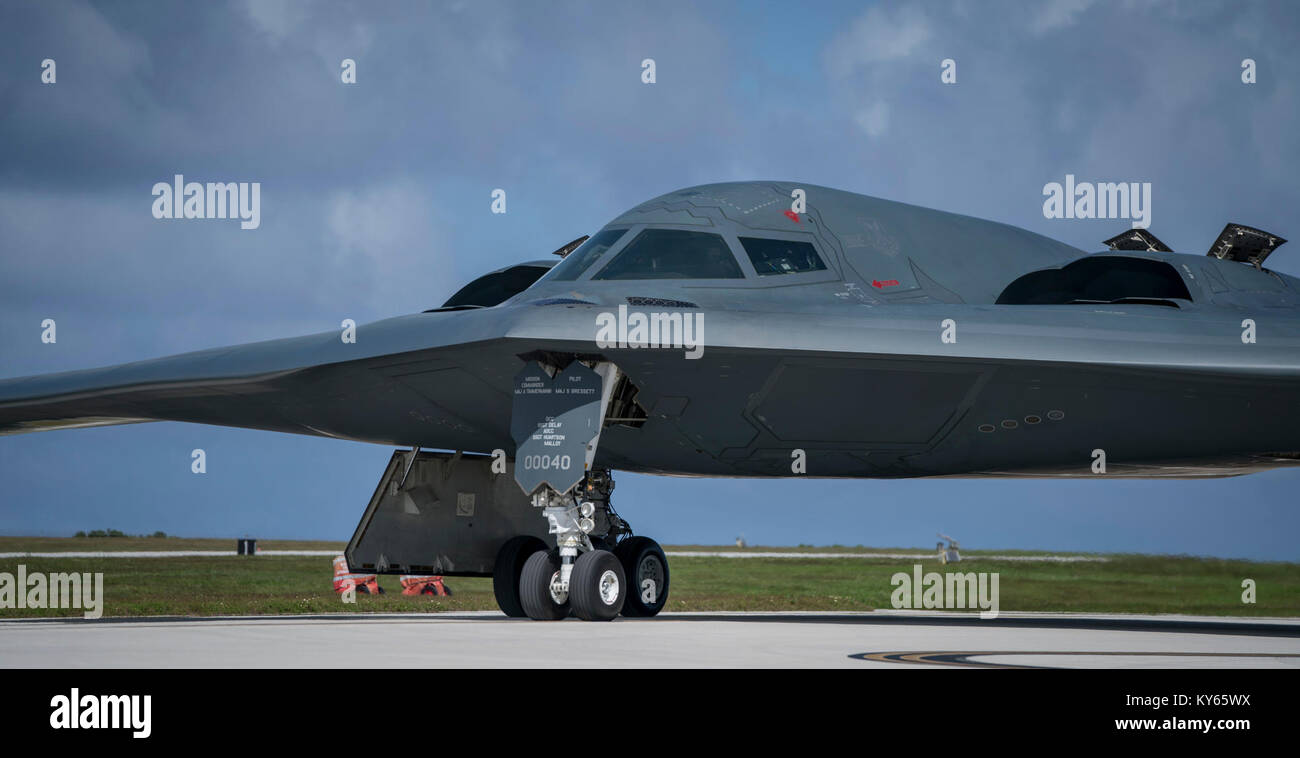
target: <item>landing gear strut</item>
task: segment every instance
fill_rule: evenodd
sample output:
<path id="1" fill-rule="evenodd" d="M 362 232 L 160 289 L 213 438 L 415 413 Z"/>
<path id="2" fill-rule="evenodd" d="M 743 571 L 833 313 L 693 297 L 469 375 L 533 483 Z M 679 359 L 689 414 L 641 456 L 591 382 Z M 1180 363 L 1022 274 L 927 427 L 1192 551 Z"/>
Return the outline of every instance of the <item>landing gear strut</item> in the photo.
<path id="1" fill-rule="evenodd" d="M 499 604 L 507 615 L 522 614 L 536 620 L 559 620 L 571 614 L 585 620 L 611 620 L 618 615 L 653 616 L 663 608 L 667 595 L 668 574 L 666 557 L 654 540 L 632 536 L 631 528 L 614 510 L 609 499 L 614 486 L 609 470 L 594 465 L 602 429 L 623 415 L 610 416 L 610 406 L 633 401 L 624 398 L 615 403 L 615 388 L 626 383 L 614 363 L 571 360 L 562 370 L 563 360 L 531 361 L 515 378 L 511 431 L 516 443 L 515 480 L 548 521 L 548 533 L 554 535 L 556 547 L 551 550 L 520 538 L 509 541 L 499 555 L 493 582 Z"/>
<path id="2" fill-rule="evenodd" d="M 621 612 L 627 597 L 628 583 L 622 561 L 608 549 L 615 546 L 619 537 L 631 534 L 630 528 L 611 507 L 609 496 L 614 484 L 607 470 L 596 470 L 589 473 L 571 493 L 559 493 L 547 486 L 533 497 L 533 506 L 541 508 L 549 523 L 549 532 L 556 537 L 557 550 L 530 557 L 521 578 L 521 595 L 527 615 L 535 619 L 563 618 L 567 608 L 583 620 L 611 620 Z"/>

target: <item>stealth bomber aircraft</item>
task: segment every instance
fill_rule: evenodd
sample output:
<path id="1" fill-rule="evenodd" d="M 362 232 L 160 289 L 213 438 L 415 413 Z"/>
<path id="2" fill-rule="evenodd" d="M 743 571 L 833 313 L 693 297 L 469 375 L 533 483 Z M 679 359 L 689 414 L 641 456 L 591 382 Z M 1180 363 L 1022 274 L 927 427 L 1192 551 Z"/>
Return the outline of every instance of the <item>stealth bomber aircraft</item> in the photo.
<path id="1" fill-rule="evenodd" d="M 357 327 L 354 341 L 335 332 L 210 350 L 119 366 L 0 381 L 0 434 L 164 420 L 308 434 L 397 446 L 346 552 L 353 571 L 493 576 L 498 601 L 506 614 L 544 619 L 654 615 L 669 597 L 668 560 L 654 540 L 636 535 L 612 506 L 613 471 L 705 477 L 1218 477 L 1295 464 L 1300 455 L 1300 281 L 1263 266 L 1281 237 L 1231 223 L 1206 254 L 1175 254 L 1146 230 L 1125 231 L 1094 255 L 1013 226 L 805 184 L 759 181 L 694 186 L 649 200 L 545 260 L 520 263 L 473 280 L 441 307 Z"/>

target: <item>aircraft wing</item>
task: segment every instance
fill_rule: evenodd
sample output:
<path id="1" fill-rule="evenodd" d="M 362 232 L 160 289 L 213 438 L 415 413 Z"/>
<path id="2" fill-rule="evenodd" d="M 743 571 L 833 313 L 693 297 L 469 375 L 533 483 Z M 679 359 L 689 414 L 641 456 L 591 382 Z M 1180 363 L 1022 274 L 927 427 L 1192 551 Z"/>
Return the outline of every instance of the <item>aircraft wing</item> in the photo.
<path id="1" fill-rule="evenodd" d="M 355 343 L 343 343 L 339 331 L 209 350 L 103 368 L 0 380 L 0 434 L 152 421 L 180 421 L 449 449 L 490 450 L 508 438 L 510 397 L 504 390 L 520 363 L 502 339 L 502 320 L 474 311 L 415 314 L 359 326 Z"/>

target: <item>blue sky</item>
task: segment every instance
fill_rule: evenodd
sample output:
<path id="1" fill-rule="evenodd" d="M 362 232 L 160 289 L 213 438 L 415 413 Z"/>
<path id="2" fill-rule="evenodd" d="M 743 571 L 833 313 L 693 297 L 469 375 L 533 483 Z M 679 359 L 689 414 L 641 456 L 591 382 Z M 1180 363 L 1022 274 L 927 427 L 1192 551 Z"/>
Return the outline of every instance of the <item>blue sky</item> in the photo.
<path id="1" fill-rule="evenodd" d="M 766 177 L 816 183 L 1016 224 L 1090 250 L 1124 227 L 1121 221 L 1044 219 L 1042 187 L 1071 173 L 1081 180 L 1152 182 L 1152 230 L 1175 249 L 1202 252 L 1229 219 L 1295 238 L 1300 116 L 1297 6 L 1286 3 L 1058 2 L 766 3 L 322 3 L 260 1 L 198 4 L 5 3 L 0 19 L 0 377 L 111 364 L 221 345 L 315 332 L 434 306 L 480 272 L 540 256 L 655 194 L 698 183 Z M 698 480 L 619 475 L 616 504 L 639 531 L 668 542 L 724 543 L 742 532 L 751 543 L 929 546 L 940 529 L 972 547 L 1184 553 L 1296 560 L 1298 471 L 1205 482 L 791 481 Z M 202 536 L 348 538 L 391 450 L 339 441 L 178 424 L 151 424 L 0 438 L 0 534 L 66 534 L 93 527 Z M 180 172 L 194 181 L 261 181 L 263 225 L 253 232 L 226 221 L 159 222 L 150 215 L 152 185 Z M 1300 276 L 1300 260 L 1284 247 L 1269 265 Z M 39 323 L 57 318 L 58 344 L 41 345 Z M 189 451 L 207 450 L 208 474 L 190 474 Z M 507 189 L 508 214 L 490 214 L 490 191 Z M 357 84 L 339 83 L 341 59 L 357 60 Z M 56 59 L 57 84 L 40 83 L 40 61 Z M 957 84 L 940 83 L 940 61 L 957 61 Z M 656 84 L 640 82 L 642 59 L 656 60 Z M 1257 83 L 1240 81 L 1244 58 L 1256 60 Z"/>

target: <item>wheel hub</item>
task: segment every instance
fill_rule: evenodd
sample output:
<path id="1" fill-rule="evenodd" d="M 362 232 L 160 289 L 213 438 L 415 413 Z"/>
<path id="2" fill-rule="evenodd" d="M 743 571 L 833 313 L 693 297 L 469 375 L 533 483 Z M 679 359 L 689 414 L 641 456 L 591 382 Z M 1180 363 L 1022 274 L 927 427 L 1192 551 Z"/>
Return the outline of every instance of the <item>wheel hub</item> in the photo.
<path id="1" fill-rule="evenodd" d="M 646 555 L 638 565 L 636 580 L 639 586 L 641 601 L 647 604 L 653 604 L 657 600 L 663 579 L 663 569 L 659 560 L 654 555 Z"/>
<path id="2" fill-rule="evenodd" d="M 558 605 L 562 605 L 568 601 L 568 592 L 563 581 L 562 575 L 562 571 L 557 571 L 553 574 L 549 585 L 549 589 L 552 600 Z"/>
<path id="3" fill-rule="evenodd" d="M 598 591 L 602 602 L 606 605 L 612 605 L 618 600 L 620 589 L 617 574 L 611 570 L 606 570 L 602 574 L 599 580 Z"/>

